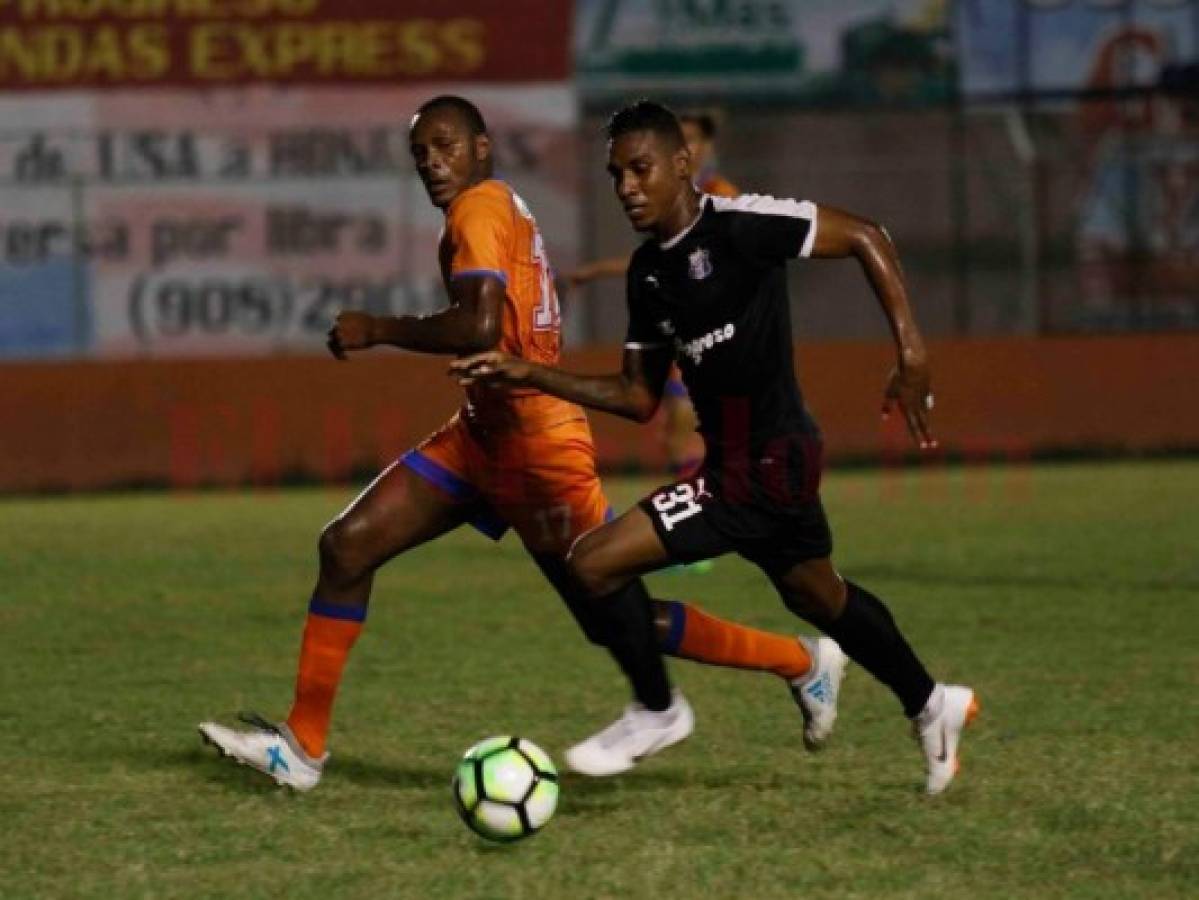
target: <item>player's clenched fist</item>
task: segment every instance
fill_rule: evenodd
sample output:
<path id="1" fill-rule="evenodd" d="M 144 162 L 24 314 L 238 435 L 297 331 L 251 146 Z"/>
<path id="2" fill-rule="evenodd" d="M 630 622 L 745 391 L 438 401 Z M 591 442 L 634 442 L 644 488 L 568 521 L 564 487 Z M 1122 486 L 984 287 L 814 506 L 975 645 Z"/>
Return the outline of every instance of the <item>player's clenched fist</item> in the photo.
<path id="1" fill-rule="evenodd" d="M 521 385 L 527 382 L 531 368 L 528 362 L 497 351 L 490 351 L 455 360 L 451 365 L 450 372 L 457 377 L 459 384 L 468 385 L 478 382 L 501 383 L 511 385 Z"/>
<path id="2" fill-rule="evenodd" d="M 339 359 L 345 360 L 347 351 L 366 349 L 377 343 L 375 336 L 375 317 L 363 312 L 343 311 L 338 314 L 333 326 L 328 332 L 327 346 L 332 354 Z"/>

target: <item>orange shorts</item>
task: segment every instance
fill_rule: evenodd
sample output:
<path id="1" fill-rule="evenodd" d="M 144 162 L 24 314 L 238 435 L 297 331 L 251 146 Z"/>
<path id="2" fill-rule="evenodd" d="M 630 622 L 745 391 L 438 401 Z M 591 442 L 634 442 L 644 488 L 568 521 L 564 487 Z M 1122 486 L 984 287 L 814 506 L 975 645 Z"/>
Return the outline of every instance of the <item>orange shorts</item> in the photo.
<path id="1" fill-rule="evenodd" d="M 564 555 L 577 537 L 612 517 L 596 471 L 594 446 L 586 418 L 566 421 L 532 433 L 522 433 L 512 428 L 494 433 L 472 428 L 459 413 L 439 430 L 401 458 L 401 462 L 454 499 L 471 507 L 469 520 L 479 530 L 496 541 L 511 526 L 532 553 Z"/>

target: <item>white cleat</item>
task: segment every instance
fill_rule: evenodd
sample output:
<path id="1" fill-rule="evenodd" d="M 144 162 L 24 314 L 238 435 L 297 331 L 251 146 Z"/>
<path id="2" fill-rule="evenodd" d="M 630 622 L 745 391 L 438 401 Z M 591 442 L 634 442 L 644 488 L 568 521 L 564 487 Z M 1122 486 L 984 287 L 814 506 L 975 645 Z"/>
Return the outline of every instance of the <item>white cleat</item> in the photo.
<path id="1" fill-rule="evenodd" d="M 837 704 L 841 685 L 845 675 L 849 659 L 834 640 L 825 637 L 814 640 L 800 639 L 809 652 L 813 660 L 812 671 L 790 683 L 792 696 L 799 708 L 804 723 L 803 740 L 805 747 L 809 752 L 816 752 L 822 749 L 832 732 L 837 716 Z"/>
<path id="2" fill-rule="evenodd" d="M 639 703 L 630 704 L 620 718 L 598 733 L 565 751 L 565 760 L 571 770 L 588 776 L 607 776 L 622 773 L 634 767 L 640 760 L 687 738 L 694 730 L 694 713 L 683 695 L 677 689 L 673 691 L 671 707 L 659 712 L 648 710 Z"/>
<path id="3" fill-rule="evenodd" d="M 274 724 L 254 714 L 239 714 L 239 718 L 253 726 L 251 730 L 240 731 L 212 722 L 204 722 L 197 726 L 202 739 L 217 748 L 221 755 L 253 768 L 273 779 L 277 784 L 290 787 L 298 791 L 309 791 L 320 781 L 324 762 L 330 757 L 327 752 L 319 760 L 308 756 L 286 724 Z"/>
<path id="4" fill-rule="evenodd" d="M 913 721 L 913 735 L 921 745 L 926 761 L 928 777 L 925 791 L 930 795 L 940 794 L 948 787 L 960 769 L 958 747 L 963 730 L 978 716 L 980 706 L 974 691 L 967 686 L 938 684 L 924 709 Z"/>

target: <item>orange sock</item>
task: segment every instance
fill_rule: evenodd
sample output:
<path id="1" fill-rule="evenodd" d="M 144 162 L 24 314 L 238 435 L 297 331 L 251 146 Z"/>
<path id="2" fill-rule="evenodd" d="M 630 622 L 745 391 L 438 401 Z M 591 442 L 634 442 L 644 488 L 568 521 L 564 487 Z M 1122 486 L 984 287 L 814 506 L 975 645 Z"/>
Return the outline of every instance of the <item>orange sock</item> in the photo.
<path id="1" fill-rule="evenodd" d="M 751 628 L 714 617 L 692 605 L 676 601 L 664 601 L 670 612 L 670 633 L 663 642 L 663 650 L 670 655 L 705 663 L 742 669 L 771 672 L 788 681 L 802 677 L 810 670 L 811 659 L 805 646 L 794 637 L 779 635 Z"/>
<path id="2" fill-rule="evenodd" d="M 367 607 L 351 607 L 324 603 L 314 597 L 311 601 L 303 635 L 293 706 L 286 723 L 309 756 L 318 757 L 324 754 L 333 704 L 346 660 L 363 626 Z"/>

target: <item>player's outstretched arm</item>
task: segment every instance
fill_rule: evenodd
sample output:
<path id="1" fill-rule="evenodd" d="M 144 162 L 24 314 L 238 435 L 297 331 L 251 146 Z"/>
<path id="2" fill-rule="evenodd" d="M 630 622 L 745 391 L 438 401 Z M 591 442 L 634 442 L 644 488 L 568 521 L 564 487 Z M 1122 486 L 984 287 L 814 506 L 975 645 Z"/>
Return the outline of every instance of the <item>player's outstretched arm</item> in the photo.
<path id="1" fill-rule="evenodd" d="M 505 287 L 499 279 L 487 274 L 454 279 L 450 306 L 443 311 L 425 316 L 382 317 L 354 311 L 341 311 L 328 334 L 327 346 L 336 358 L 344 360 L 348 351 L 360 350 L 379 345 L 390 345 L 413 351 L 437 354 L 457 354 L 476 353 L 493 347 L 499 342 Z"/>
<path id="2" fill-rule="evenodd" d="M 578 287 L 603 278 L 623 277 L 627 271 L 629 263 L 629 255 L 619 257 L 614 257 L 597 260 L 583 264 L 565 275 L 567 283 L 572 287 Z"/>
<path id="3" fill-rule="evenodd" d="M 874 223 L 831 207 L 819 206 L 816 237 L 811 255 L 818 258 L 841 258 L 852 256 L 859 261 L 887 317 L 898 351 L 898 361 L 889 378 L 883 402 L 884 417 L 897 408 L 903 415 L 913 438 L 922 449 L 934 449 L 937 445 L 930 431 L 929 416 L 933 403 L 927 350 L 911 309 L 896 248 L 885 230 Z"/>
<path id="4" fill-rule="evenodd" d="M 475 355 L 453 362 L 450 370 L 464 386 L 480 381 L 517 387 L 530 387 L 578 404 L 645 423 L 654 415 L 660 402 L 672 356 L 666 348 L 642 349 L 625 348 L 621 373 L 591 376 L 572 374 L 557 368 L 537 364 L 495 351 Z"/>

